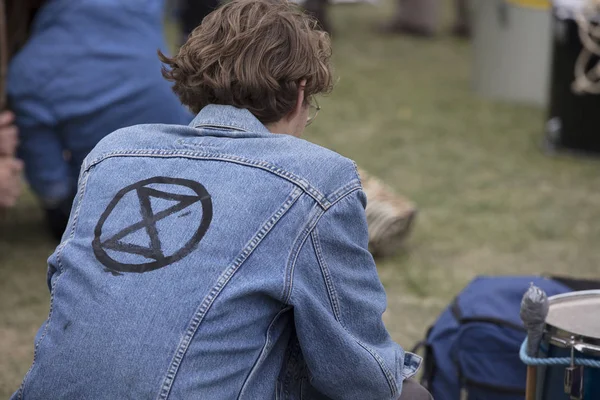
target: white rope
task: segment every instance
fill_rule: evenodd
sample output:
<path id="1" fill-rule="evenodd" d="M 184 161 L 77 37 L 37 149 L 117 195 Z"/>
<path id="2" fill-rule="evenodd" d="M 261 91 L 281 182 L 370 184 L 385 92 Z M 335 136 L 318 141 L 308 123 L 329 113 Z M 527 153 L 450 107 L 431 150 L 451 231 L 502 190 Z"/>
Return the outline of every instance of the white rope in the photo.
<path id="1" fill-rule="evenodd" d="M 583 48 L 576 61 L 574 71 L 575 78 L 572 84 L 572 89 L 575 94 L 600 94 L 600 61 L 596 61 L 594 65 L 590 66 L 590 64 L 595 57 L 600 57 L 600 27 L 597 22 L 600 15 L 600 0 L 587 0 L 584 5 L 575 12 L 575 19 L 579 28 L 579 35 Z"/>

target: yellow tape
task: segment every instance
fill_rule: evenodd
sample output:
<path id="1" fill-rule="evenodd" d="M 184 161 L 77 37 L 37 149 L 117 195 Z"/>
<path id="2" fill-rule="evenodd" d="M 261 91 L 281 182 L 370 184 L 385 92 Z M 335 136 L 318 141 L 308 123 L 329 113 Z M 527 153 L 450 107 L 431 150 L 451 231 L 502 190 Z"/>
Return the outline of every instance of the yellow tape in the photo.
<path id="1" fill-rule="evenodd" d="M 507 0 L 509 4 L 510 3 L 514 5 L 527 8 L 531 8 L 543 10 L 550 9 L 551 7 L 551 1 L 549 0 Z"/>

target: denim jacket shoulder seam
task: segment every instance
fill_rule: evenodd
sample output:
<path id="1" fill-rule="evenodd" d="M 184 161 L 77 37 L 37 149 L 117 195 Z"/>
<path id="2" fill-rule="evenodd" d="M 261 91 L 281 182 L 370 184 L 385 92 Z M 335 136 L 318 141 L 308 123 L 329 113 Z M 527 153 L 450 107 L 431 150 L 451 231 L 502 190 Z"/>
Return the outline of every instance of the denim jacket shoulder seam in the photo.
<path id="1" fill-rule="evenodd" d="M 331 202 L 317 189 L 304 179 L 288 171 L 283 168 L 266 161 L 254 160 L 226 153 L 209 153 L 186 150 L 167 150 L 144 149 L 140 150 L 115 151 L 104 153 L 86 163 L 83 170 L 86 170 L 108 158 L 134 156 L 143 157 L 182 157 L 187 158 L 226 161 L 257 168 L 273 173 L 273 174 L 289 181 L 301 188 L 314 199 L 322 208 L 326 209 L 331 206 Z"/>
<path id="2" fill-rule="evenodd" d="M 171 389 L 179 368 L 190 344 L 198 328 L 209 310 L 219 295 L 237 271 L 254 251 L 270 231 L 300 197 L 302 190 L 295 185 L 286 200 L 271 216 L 261 227 L 257 233 L 251 238 L 242 251 L 236 258 L 233 263 L 222 272 L 216 283 L 210 291 L 204 298 L 196 310 L 180 342 L 170 363 L 157 397 L 158 400 L 166 400 L 169 396 Z"/>
<path id="3" fill-rule="evenodd" d="M 330 203 L 328 208 L 332 207 L 336 202 L 340 200 L 348 194 L 358 189 L 362 189 L 362 185 L 359 179 L 354 179 L 343 186 L 339 188 L 327 197 Z"/>
<path id="4" fill-rule="evenodd" d="M 247 376 L 242 386 L 239 394 L 236 400 L 240 400 L 243 398 L 248 382 L 254 374 L 260 365 L 265 355 L 265 351 L 266 351 L 270 344 L 270 333 L 273 327 L 276 320 L 283 314 L 291 309 L 291 306 L 284 306 L 273 318 L 270 323 L 267 329 L 265 339 L 265 343 L 259 355 L 250 371 Z"/>
<path id="5" fill-rule="evenodd" d="M 292 294 L 293 286 L 293 278 L 296 262 L 299 254 L 305 244 L 306 240 L 327 210 L 328 210 L 340 201 L 352 193 L 362 188 L 359 186 L 347 191 L 344 195 L 339 197 L 326 208 L 322 209 L 314 216 L 309 221 L 297 237 L 295 241 L 287 263 L 285 281 L 284 293 L 282 297 L 282 302 L 285 304 L 289 303 Z"/>
<path id="6" fill-rule="evenodd" d="M 61 260 L 61 253 L 73 236 L 73 234 L 77 221 L 89 175 L 88 173 L 82 181 L 79 191 L 79 198 L 78 203 L 75 209 L 71 228 L 71 232 L 68 238 L 57 247 L 57 258 L 58 270 L 60 271 L 59 275 L 53 283 L 52 286 L 50 298 L 50 303 L 48 317 L 45 323 L 43 332 L 39 340 L 35 343 L 34 350 L 33 361 L 22 382 L 19 388 L 18 395 L 18 400 L 23 399 L 23 393 L 27 379 L 34 368 L 38 353 L 38 350 L 43 341 L 46 336 L 53 312 L 54 308 L 54 296 L 57 285 L 64 272 Z"/>
<path id="7" fill-rule="evenodd" d="M 304 247 L 308 238 L 320 219 L 326 210 L 318 209 L 318 212 L 309 219 L 308 223 L 305 224 L 303 228 L 297 236 L 295 240 L 289 255 L 285 272 L 283 293 L 282 298 L 282 302 L 285 304 L 289 304 L 292 295 L 293 287 L 293 279 L 296 262 L 301 251 Z"/>
<path id="8" fill-rule="evenodd" d="M 328 197 L 331 202 L 334 203 L 344 197 L 351 192 L 357 189 L 363 190 L 362 180 L 358 171 L 358 167 L 355 161 L 351 160 L 354 170 L 354 179 L 353 179 L 345 185 L 341 187 L 335 191 Z"/>
<path id="9" fill-rule="evenodd" d="M 331 202 L 330 207 L 337 201 L 344 197 L 349 193 L 357 189 L 362 189 L 362 181 L 359 173 L 357 164 L 352 160 L 350 160 L 352 163 L 354 171 L 354 179 L 353 179 L 330 194 L 327 198 Z"/>

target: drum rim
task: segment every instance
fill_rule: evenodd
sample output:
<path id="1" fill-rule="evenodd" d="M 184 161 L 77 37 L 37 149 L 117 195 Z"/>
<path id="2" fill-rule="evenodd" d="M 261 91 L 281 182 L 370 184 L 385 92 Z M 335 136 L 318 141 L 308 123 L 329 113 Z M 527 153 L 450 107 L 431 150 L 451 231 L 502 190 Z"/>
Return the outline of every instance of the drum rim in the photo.
<path id="1" fill-rule="evenodd" d="M 583 354 L 588 354 L 593 356 L 600 357 L 600 338 L 596 338 L 573 333 L 546 322 L 544 337 L 549 343 L 558 347 L 571 349 L 572 348 Z M 596 297 L 600 296 L 600 290 L 585 290 L 587 291 L 570 292 L 549 297 L 549 303 L 550 305 L 562 302 L 572 298 L 584 298 L 588 296 L 592 296 Z"/>

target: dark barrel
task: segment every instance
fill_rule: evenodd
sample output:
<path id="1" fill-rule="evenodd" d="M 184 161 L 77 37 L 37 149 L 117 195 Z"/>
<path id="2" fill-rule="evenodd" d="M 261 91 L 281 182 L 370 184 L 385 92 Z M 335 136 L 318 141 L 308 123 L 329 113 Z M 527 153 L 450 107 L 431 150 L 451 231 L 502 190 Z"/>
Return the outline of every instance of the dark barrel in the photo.
<path id="1" fill-rule="evenodd" d="M 545 135 L 548 147 L 553 150 L 569 150 L 586 153 L 591 153 L 596 155 L 600 153 L 600 94 L 573 91 L 573 84 L 575 77 L 575 68 L 577 60 L 584 48 L 579 35 L 579 28 L 572 11 L 554 7 L 553 14 L 553 37 L 549 109 Z M 600 60 L 597 56 L 592 55 L 586 67 L 586 72 L 594 67 Z"/>

